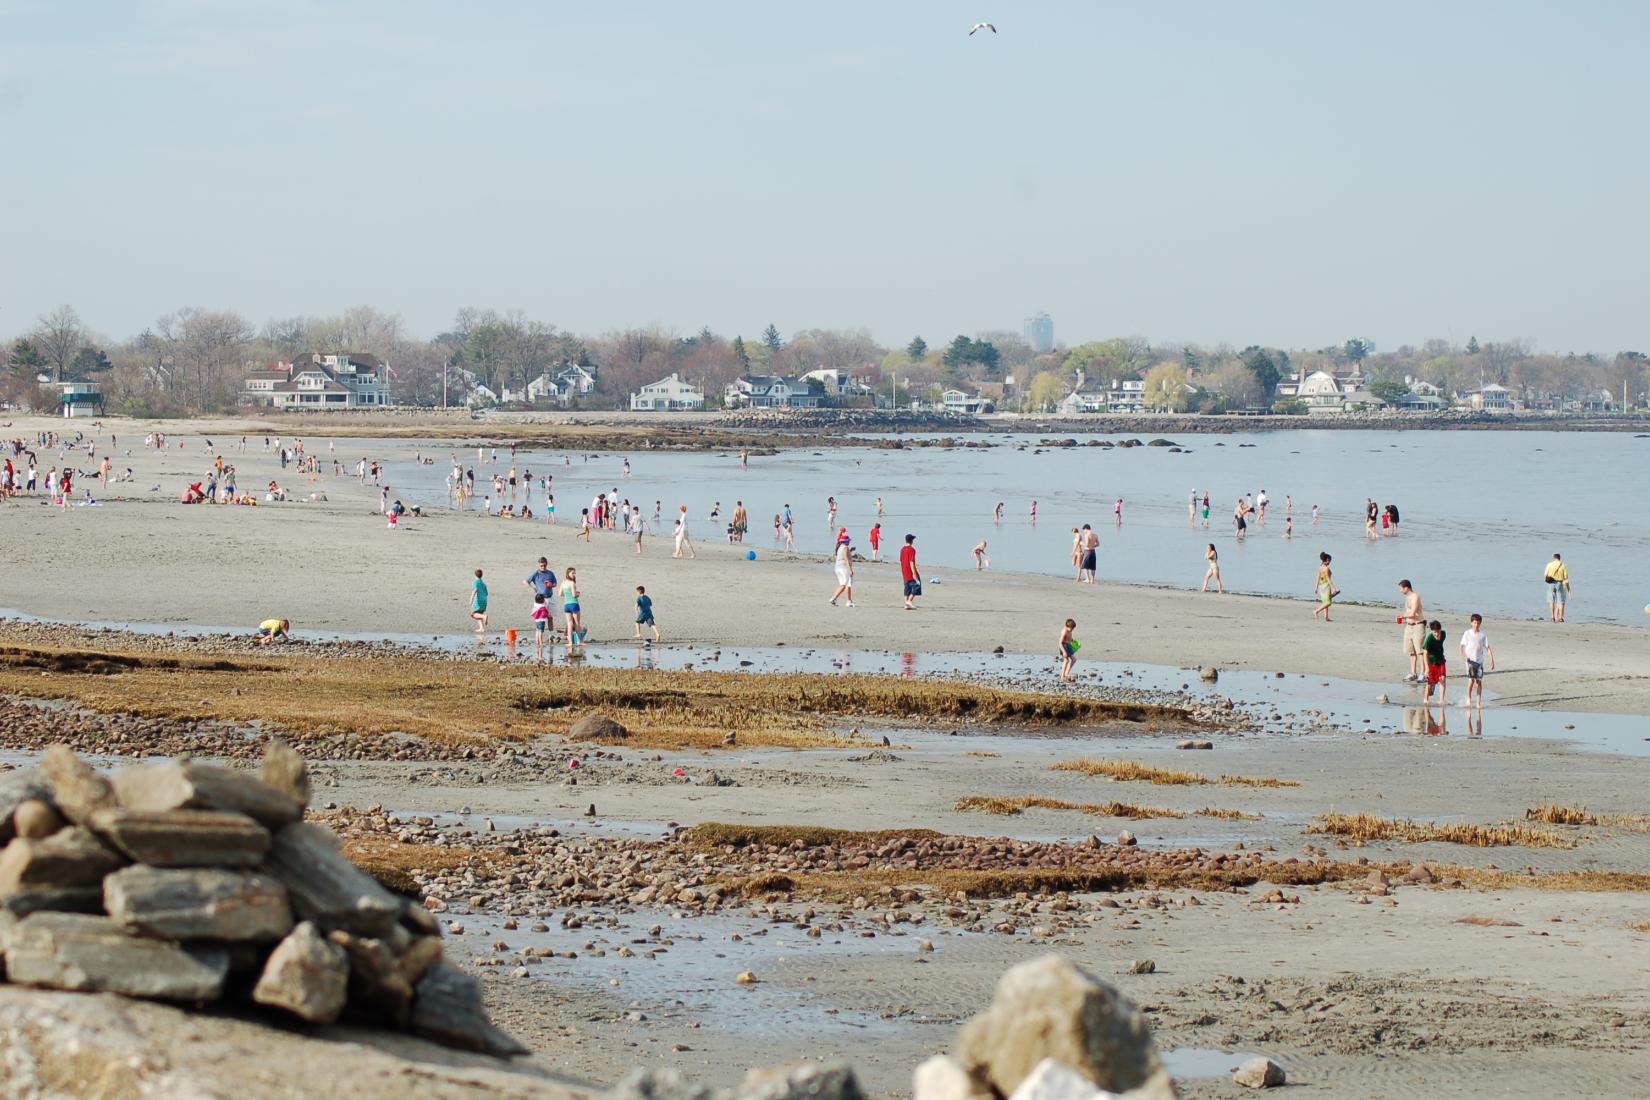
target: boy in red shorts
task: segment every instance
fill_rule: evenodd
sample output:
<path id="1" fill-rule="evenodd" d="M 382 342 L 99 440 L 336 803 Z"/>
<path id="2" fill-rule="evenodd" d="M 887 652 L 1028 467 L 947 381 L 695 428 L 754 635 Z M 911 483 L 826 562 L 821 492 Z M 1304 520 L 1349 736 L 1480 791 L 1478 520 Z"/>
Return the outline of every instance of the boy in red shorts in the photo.
<path id="1" fill-rule="evenodd" d="M 1439 621 L 1433 620 L 1428 624 L 1429 630 L 1423 641 L 1422 646 L 1426 664 L 1426 687 L 1425 698 L 1430 704 L 1433 695 L 1434 687 L 1438 689 L 1441 701 L 1447 704 L 1446 667 L 1444 648 L 1445 631 Z"/>

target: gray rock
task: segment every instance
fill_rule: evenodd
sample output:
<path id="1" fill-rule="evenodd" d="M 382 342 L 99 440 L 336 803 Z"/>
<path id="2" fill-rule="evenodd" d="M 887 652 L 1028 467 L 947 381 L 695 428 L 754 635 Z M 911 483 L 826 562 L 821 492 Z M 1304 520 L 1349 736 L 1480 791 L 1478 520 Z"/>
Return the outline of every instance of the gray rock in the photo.
<path id="1" fill-rule="evenodd" d="M 105 908 L 111 918 L 131 933 L 167 940 L 274 941 L 287 934 L 294 924 L 285 889 L 269 876 L 221 869 L 163 869 L 136 864 L 109 875 L 103 882 Z"/>
<path id="2" fill-rule="evenodd" d="M 1015 1090 L 1008 1100 L 1110 1100 L 1120 1094 L 1099 1089 L 1081 1073 L 1051 1058 L 1044 1058 Z"/>
<path id="3" fill-rule="evenodd" d="M 0 898 L 30 887 L 83 887 L 100 885 L 104 875 L 122 866 L 127 860 L 106 846 L 88 829 L 72 826 L 40 839 L 18 837 L 11 840 L 0 854 Z"/>
<path id="4" fill-rule="evenodd" d="M 1212 750 L 1213 746 L 1211 741 L 1203 740 L 1189 739 L 1177 742 L 1175 748 L 1179 750 Z"/>
<path id="5" fill-rule="evenodd" d="M 265 785 L 287 797 L 301 807 L 307 807 L 311 798 L 311 785 L 306 763 L 300 754 L 284 741 L 279 739 L 272 739 L 266 746 L 258 777 Z"/>
<path id="6" fill-rule="evenodd" d="M 1286 1074 L 1282 1067 L 1275 1062 L 1265 1057 L 1257 1057 L 1244 1062 L 1234 1073 L 1232 1079 L 1234 1083 L 1244 1087 L 1259 1089 L 1280 1086 L 1286 1082 Z"/>
<path id="7" fill-rule="evenodd" d="M 196 809 L 159 810 L 104 809 L 92 815 L 92 827 L 117 848 L 136 861 L 159 867 L 254 867 L 263 861 L 272 842 L 268 831 L 243 813 Z"/>
<path id="8" fill-rule="evenodd" d="M 575 741 L 608 740 L 620 740 L 629 737 L 628 730 L 619 723 L 605 715 L 598 712 L 591 712 L 584 715 L 573 724 L 568 735 L 569 739 Z"/>
<path id="9" fill-rule="evenodd" d="M 297 822 L 275 833 L 264 869 L 286 887 L 297 918 L 316 922 L 324 931 L 340 929 L 367 936 L 386 936 L 402 914 L 402 901 L 356 867 L 338 851 L 334 835 L 322 826 Z"/>
<path id="10" fill-rule="evenodd" d="M 1218 681 L 1219 675 L 1219 670 L 1213 666 L 1202 666 L 1199 673 L 1201 681 L 1210 682 L 1214 682 Z"/>
<path id="11" fill-rule="evenodd" d="M 417 985 L 413 1009 L 412 1027 L 417 1034 L 448 1046 L 503 1057 L 529 1053 L 527 1048 L 491 1023 L 482 1007 L 480 981 L 444 963 L 431 968 Z"/>
<path id="12" fill-rule="evenodd" d="M 416 985 L 428 971 L 432 967 L 443 959 L 443 945 L 439 935 L 415 936 L 405 951 L 400 952 L 398 958 L 399 969 L 402 976 L 410 985 Z"/>
<path id="13" fill-rule="evenodd" d="M 937 1055 L 920 1064 L 913 1073 L 913 1100 L 991 1100 L 989 1093 L 982 1090 L 970 1075 L 953 1059 L 944 1055 Z"/>
<path id="14" fill-rule="evenodd" d="M 411 1021 L 414 986 L 402 974 L 397 956 L 384 940 L 366 936 L 359 936 L 343 930 L 333 930 L 326 935 L 329 942 L 341 949 L 346 957 L 349 971 L 348 1006 L 353 1016 L 367 1020 L 390 1023 L 404 1029 Z"/>
<path id="15" fill-rule="evenodd" d="M 40 911 L 103 914 L 102 885 L 90 885 L 77 887 L 24 887 L 0 897 L 0 909 L 17 917 Z"/>
<path id="16" fill-rule="evenodd" d="M 15 835 L 29 839 L 42 839 L 62 829 L 66 823 L 51 804 L 41 799 L 26 799 L 17 805 L 12 818 L 12 824 Z"/>
<path id="17" fill-rule="evenodd" d="M 42 756 L 39 769 L 49 785 L 51 801 L 63 816 L 75 824 L 86 825 L 95 810 L 115 805 L 115 795 L 109 781 L 80 759 L 67 746 L 59 744 L 49 747 Z"/>
<path id="18" fill-rule="evenodd" d="M 51 801 L 51 789 L 44 776 L 37 769 L 27 768 L 0 773 L 0 843 L 8 841 L 14 836 L 14 813 L 23 803 L 34 801 Z"/>
<path id="19" fill-rule="evenodd" d="M 335 1022 L 344 1006 L 350 970 L 345 951 L 324 937 L 312 922 L 299 923 L 272 952 L 253 990 L 253 999 L 258 1003 L 282 1009 L 308 1022 L 325 1024 Z"/>
<path id="20" fill-rule="evenodd" d="M 216 946 L 183 946 L 163 940 L 129 936 L 110 918 L 80 914 L 36 912 L 20 920 L 7 939 L 5 957 L 8 980 L 16 983 L 77 991 L 110 992 L 128 996 L 181 1001 L 206 1001 L 219 997 L 228 968 L 227 952 Z"/>
<path id="21" fill-rule="evenodd" d="M 864 1096 L 851 1067 L 844 1063 L 819 1064 L 803 1062 L 795 1065 L 750 1069 L 736 1093 L 740 1100 L 864 1100 Z"/>
<path id="22" fill-rule="evenodd" d="M 114 776 L 114 789 L 122 806 L 128 809 L 158 811 L 185 809 L 221 810 L 242 813 L 273 831 L 297 821 L 302 807 L 292 797 L 268 786 L 254 776 L 222 766 L 172 761 L 166 763 L 123 768 Z"/>
<path id="23" fill-rule="evenodd" d="M 673 1069 L 638 1069 L 632 1071 L 606 1094 L 605 1100 L 712 1100 L 714 1094 L 710 1088 L 690 1083 L 684 1075 Z"/>
<path id="24" fill-rule="evenodd" d="M 1114 989 L 1057 955 L 1046 955 L 1011 968 L 999 981 L 991 1007 L 961 1028 L 952 1055 L 983 1090 L 1008 1097 L 1043 1059 L 1052 1058 L 1078 1071 L 1097 1086 L 1117 1093 L 1139 1088 L 1142 1096 L 1174 1097 L 1172 1082 L 1156 1055 L 1147 1023 L 1135 1006 Z"/>

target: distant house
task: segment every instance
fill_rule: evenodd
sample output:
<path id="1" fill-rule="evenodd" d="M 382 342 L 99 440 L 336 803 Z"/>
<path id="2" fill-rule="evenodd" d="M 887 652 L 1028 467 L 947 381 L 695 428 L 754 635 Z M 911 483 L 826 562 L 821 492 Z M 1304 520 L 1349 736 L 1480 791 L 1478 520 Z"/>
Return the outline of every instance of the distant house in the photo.
<path id="1" fill-rule="evenodd" d="M 821 368 L 803 374 L 799 380 L 805 383 L 817 383 L 822 389 L 824 399 L 828 402 L 845 402 L 850 400 L 869 399 L 876 397 L 876 390 L 862 381 L 855 379 L 846 371 L 836 368 Z"/>
<path id="2" fill-rule="evenodd" d="M 355 353 L 321 355 L 312 353 L 295 358 L 291 363 L 278 363 L 249 372 L 242 397 L 249 404 L 279 409 L 328 410 L 386 406 L 390 404 L 390 370 L 387 363 L 372 355 Z"/>
<path id="3" fill-rule="evenodd" d="M 1513 411 L 1511 393 L 1508 388 L 1495 383 L 1488 383 L 1475 390 L 1460 395 L 1473 410 L 1496 413 L 1509 413 Z"/>
<path id="4" fill-rule="evenodd" d="M 1105 391 L 1106 407 L 1108 412 L 1137 413 L 1143 411 L 1145 382 L 1139 378 L 1115 380 L 1110 389 Z"/>
<path id="5" fill-rule="evenodd" d="M 58 394 L 57 414 L 67 418 L 102 415 L 104 400 L 98 383 L 87 381 L 61 381 L 53 384 Z"/>
<path id="6" fill-rule="evenodd" d="M 956 388 L 946 388 L 942 394 L 941 406 L 946 413 L 974 415 L 980 412 L 985 402 L 981 397 Z"/>
<path id="7" fill-rule="evenodd" d="M 645 385 L 630 396 L 629 407 L 634 411 L 698 410 L 704 408 L 704 395 L 697 387 L 680 379 L 675 373 L 651 385 Z"/>
<path id="8" fill-rule="evenodd" d="M 725 387 L 724 398 L 727 407 L 779 408 L 784 407 L 818 407 L 821 396 L 804 380 L 762 375 L 742 376 Z"/>

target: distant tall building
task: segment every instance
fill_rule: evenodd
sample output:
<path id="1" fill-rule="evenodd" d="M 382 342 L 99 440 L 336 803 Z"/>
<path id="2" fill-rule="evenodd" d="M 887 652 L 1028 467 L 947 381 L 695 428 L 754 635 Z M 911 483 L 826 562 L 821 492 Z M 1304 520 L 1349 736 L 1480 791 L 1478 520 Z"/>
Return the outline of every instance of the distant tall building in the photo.
<path id="1" fill-rule="evenodd" d="M 1023 323 L 1022 333 L 1024 338 L 1033 351 L 1040 354 L 1051 351 L 1054 347 L 1053 322 L 1048 313 L 1038 313 L 1026 318 Z"/>

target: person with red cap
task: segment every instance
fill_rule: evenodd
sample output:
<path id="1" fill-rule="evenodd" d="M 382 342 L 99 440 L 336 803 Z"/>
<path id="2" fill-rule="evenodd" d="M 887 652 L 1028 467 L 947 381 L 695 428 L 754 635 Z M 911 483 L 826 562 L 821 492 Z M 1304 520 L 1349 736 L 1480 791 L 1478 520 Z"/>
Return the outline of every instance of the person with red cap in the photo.
<path id="1" fill-rule="evenodd" d="M 837 582 L 837 587 L 830 601 L 831 606 L 836 606 L 838 598 L 846 595 L 848 608 L 854 606 L 852 596 L 853 568 L 851 543 L 847 528 L 843 527 L 839 531 L 834 552 L 834 565 Z"/>

